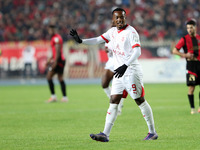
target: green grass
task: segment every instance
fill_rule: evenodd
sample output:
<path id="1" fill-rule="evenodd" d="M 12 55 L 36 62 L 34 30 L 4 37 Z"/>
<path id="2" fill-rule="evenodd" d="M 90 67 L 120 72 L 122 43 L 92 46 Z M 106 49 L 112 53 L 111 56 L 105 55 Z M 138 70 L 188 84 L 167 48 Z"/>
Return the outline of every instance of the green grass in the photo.
<path id="1" fill-rule="evenodd" d="M 110 135 L 110 142 L 106 143 L 97 142 L 90 139 L 89 133 L 97 133 L 103 130 L 106 112 L 109 106 L 108 99 L 99 85 L 70 85 L 67 87 L 69 99 L 69 103 L 54 103 L 48 104 L 44 102 L 49 98 L 49 90 L 47 85 L 33 86 L 0 86 L 0 149 L 3 150 L 139 150 L 161 150 L 166 149 L 171 150 L 175 149 L 186 150 L 190 149 L 195 150 L 199 149 L 200 129 L 200 114 L 191 115 L 187 95 L 187 87 L 183 84 L 145 84 L 145 97 L 153 109 L 156 129 L 160 139 L 153 141 L 142 141 L 148 131 L 146 124 L 139 109 L 133 100 L 129 96 L 124 102 L 124 107 L 121 115 L 117 119 Z M 198 94 L 199 88 L 197 87 L 195 94 L 195 99 L 196 107 L 198 104 Z M 56 89 L 57 96 L 60 98 L 61 94 L 59 86 L 57 84 Z"/>

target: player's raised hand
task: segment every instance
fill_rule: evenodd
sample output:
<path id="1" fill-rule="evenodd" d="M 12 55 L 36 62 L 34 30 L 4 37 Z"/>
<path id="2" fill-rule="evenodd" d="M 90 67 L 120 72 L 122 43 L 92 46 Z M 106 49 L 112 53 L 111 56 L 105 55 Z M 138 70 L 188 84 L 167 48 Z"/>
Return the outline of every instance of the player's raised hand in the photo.
<path id="1" fill-rule="evenodd" d="M 128 66 L 124 64 L 123 65 L 114 70 L 114 74 L 115 78 L 119 78 L 123 76 Z"/>
<path id="2" fill-rule="evenodd" d="M 72 29 L 71 28 L 70 34 L 74 39 L 76 42 L 81 43 L 82 43 L 82 40 L 80 39 L 78 34 L 76 30 Z"/>

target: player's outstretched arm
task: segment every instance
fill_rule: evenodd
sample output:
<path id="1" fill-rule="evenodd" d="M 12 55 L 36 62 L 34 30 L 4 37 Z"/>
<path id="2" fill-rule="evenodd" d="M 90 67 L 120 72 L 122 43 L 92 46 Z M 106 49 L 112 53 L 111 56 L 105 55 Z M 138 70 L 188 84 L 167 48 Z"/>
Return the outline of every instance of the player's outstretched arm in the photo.
<path id="1" fill-rule="evenodd" d="M 76 30 L 72 29 L 71 28 L 70 34 L 74 39 L 76 42 L 81 43 L 82 43 L 82 39 L 80 39 L 78 34 Z"/>
<path id="2" fill-rule="evenodd" d="M 70 32 L 70 35 L 74 38 L 76 42 L 85 44 L 90 45 L 94 45 L 98 44 L 103 43 L 105 42 L 103 38 L 101 36 L 93 38 L 85 39 L 80 39 L 78 34 L 76 30 L 72 29 Z"/>

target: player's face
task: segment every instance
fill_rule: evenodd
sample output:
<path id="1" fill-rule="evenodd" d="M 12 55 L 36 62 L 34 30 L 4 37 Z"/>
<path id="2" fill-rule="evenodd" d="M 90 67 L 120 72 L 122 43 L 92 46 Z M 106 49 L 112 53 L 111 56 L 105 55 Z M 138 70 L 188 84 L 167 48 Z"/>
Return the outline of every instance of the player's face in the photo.
<path id="1" fill-rule="evenodd" d="M 53 28 L 49 27 L 48 28 L 48 33 L 51 35 L 53 35 L 54 32 Z"/>
<path id="2" fill-rule="evenodd" d="M 113 14 L 113 19 L 114 23 L 119 31 L 120 30 L 126 25 L 126 16 L 124 11 L 115 11 Z"/>
<path id="3" fill-rule="evenodd" d="M 196 32 L 196 26 L 188 24 L 187 27 L 187 31 L 190 36 L 195 36 Z"/>

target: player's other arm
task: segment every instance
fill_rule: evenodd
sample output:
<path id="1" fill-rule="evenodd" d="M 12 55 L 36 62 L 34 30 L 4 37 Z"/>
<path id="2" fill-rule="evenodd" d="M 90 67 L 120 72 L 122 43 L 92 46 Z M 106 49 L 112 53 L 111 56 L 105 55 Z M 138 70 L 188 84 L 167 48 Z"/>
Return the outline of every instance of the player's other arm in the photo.
<path id="1" fill-rule="evenodd" d="M 115 71 L 114 69 L 115 73 L 114 71 L 114 76 L 119 78 L 123 76 L 126 70 L 131 63 L 132 65 L 132 61 L 133 63 L 141 54 L 141 49 L 139 44 L 136 44 L 136 45 L 132 47 L 133 53 L 129 59 L 124 63 L 126 64 L 124 64 L 116 69 Z"/>
<path id="2" fill-rule="evenodd" d="M 55 61 L 52 66 L 52 69 L 55 69 L 56 65 L 57 67 L 58 62 L 61 57 L 61 44 L 57 43 L 55 45 L 56 53 L 56 57 Z"/>
<path id="3" fill-rule="evenodd" d="M 53 64 L 51 63 L 55 62 L 53 60 L 53 56 L 49 56 L 48 54 L 47 59 L 45 66 L 47 68 Z M 52 51 L 52 50 L 51 49 L 51 51 Z"/>
<path id="4" fill-rule="evenodd" d="M 70 34 L 74 39 L 76 42 L 85 44 L 90 45 L 94 45 L 98 44 L 103 43 L 105 42 L 103 38 L 101 36 L 93 38 L 85 39 L 80 39 L 80 38 L 76 30 L 72 29 L 70 32 Z"/>
<path id="5" fill-rule="evenodd" d="M 184 58 L 192 59 L 194 56 L 193 54 L 188 52 L 189 53 L 182 53 L 178 50 L 180 49 L 177 49 L 175 46 L 172 51 L 173 54 L 178 55 Z"/>
<path id="6" fill-rule="evenodd" d="M 185 46 L 186 43 L 184 37 L 182 37 L 178 42 L 174 48 L 173 48 L 172 52 L 173 54 L 178 55 L 184 58 L 192 59 L 194 56 L 193 54 L 188 52 L 189 53 L 182 53 L 181 54 L 180 49 Z"/>
<path id="7" fill-rule="evenodd" d="M 137 59 L 141 54 L 141 48 L 139 44 L 136 45 L 132 47 L 133 53 L 127 62 L 125 62 L 125 65 L 129 66 L 129 65 Z"/>

